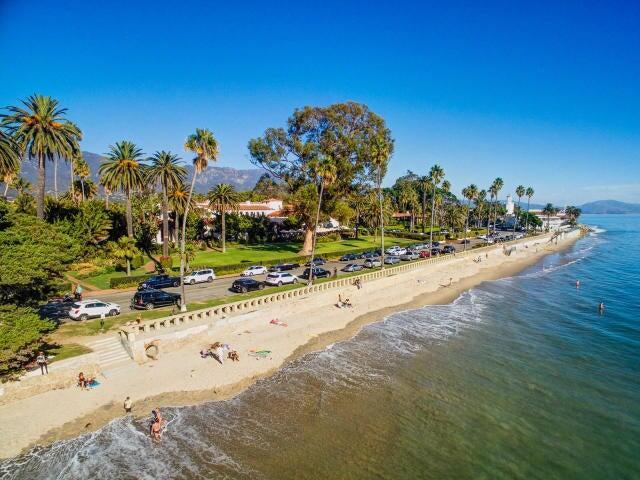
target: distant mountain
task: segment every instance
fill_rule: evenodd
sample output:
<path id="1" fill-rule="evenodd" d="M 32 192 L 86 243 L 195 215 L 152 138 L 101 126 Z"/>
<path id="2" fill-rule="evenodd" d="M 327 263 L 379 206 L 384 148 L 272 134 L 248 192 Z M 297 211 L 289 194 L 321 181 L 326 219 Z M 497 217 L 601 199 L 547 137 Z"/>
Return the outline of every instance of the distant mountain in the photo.
<path id="1" fill-rule="evenodd" d="M 640 213 L 640 204 L 627 203 L 614 200 L 601 200 L 583 204 L 580 208 L 581 208 L 583 214 L 627 214 Z"/>
<path id="2" fill-rule="evenodd" d="M 252 189 L 264 171 L 257 169 L 237 169 L 229 167 L 210 166 L 198 175 L 195 188 L 196 192 L 205 192 L 221 183 L 228 183 L 234 186 L 239 192 Z M 94 182 L 98 182 L 98 170 L 100 165 L 104 160 L 103 156 L 94 153 L 82 151 L 82 155 L 90 167 L 91 177 Z M 58 191 L 63 192 L 67 190 L 70 182 L 70 170 L 68 162 L 58 162 Z M 21 175 L 35 186 L 37 179 L 37 163 L 34 159 L 23 162 Z M 46 183 L 48 191 L 53 191 L 54 168 L 52 162 L 48 162 L 46 172 Z M 187 167 L 190 180 L 193 167 L 189 163 Z"/>

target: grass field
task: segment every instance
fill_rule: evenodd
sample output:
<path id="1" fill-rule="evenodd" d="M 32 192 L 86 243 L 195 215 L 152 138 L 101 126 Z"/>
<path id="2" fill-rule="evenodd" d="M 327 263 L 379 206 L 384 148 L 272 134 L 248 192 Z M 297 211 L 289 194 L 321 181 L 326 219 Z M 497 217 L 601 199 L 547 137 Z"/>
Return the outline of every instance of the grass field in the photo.
<path id="1" fill-rule="evenodd" d="M 242 245 L 230 244 L 224 254 L 218 250 L 197 251 L 194 261 L 190 262 L 190 268 L 205 267 L 215 267 L 219 266 L 245 263 L 250 264 L 258 264 L 286 258 L 297 257 L 303 243 L 296 242 L 255 245 Z M 369 236 L 356 239 L 317 243 L 316 256 L 338 256 L 347 251 L 361 249 L 374 249 L 379 247 L 379 237 L 373 237 Z M 116 271 L 80 279 L 83 283 L 102 290 L 110 288 L 110 279 L 116 277 L 124 277 L 126 272 Z M 385 241 L 385 247 L 393 245 L 407 245 L 416 242 L 414 240 L 392 237 L 387 237 Z M 132 270 L 132 275 L 140 275 L 147 272 L 142 268 Z M 179 265 L 178 256 L 174 256 L 174 265 Z M 70 275 L 75 276 L 76 272 L 70 271 Z"/>
<path id="2" fill-rule="evenodd" d="M 212 267 L 223 265 L 245 263 L 249 264 L 265 262 L 296 256 L 302 247 L 302 243 L 277 243 L 273 244 L 253 245 L 236 245 L 229 247 L 224 254 L 217 250 L 213 250 L 198 252 L 195 259 L 189 263 L 191 267 L 205 266 Z M 373 249 L 379 247 L 379 238 L 369 237 L 361 237 L 360 239 L 344 240 L 317 244 L 316 255 L 325 256 L 334 254 L 338 255 L 346 251 L 361 249 Z M 407 245 L 416 242 L 413 240 L 398 238 L 390 238 L 385 240 L 385 245 Z M 174 262 L 178 261 L 177 256 Z"/>

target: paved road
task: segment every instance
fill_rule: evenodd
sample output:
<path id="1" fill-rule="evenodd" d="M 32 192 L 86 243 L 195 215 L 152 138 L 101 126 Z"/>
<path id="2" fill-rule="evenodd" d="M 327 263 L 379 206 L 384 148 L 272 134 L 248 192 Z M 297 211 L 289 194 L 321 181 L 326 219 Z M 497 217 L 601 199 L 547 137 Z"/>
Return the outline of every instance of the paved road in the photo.
<path id="1" fill-rule="evenodd" d="M 235 276 L 219 278 L 210 283 L 204 283 L 192 285 L 186 285 L 185 289 L 188 302 L 208 300 L 228 295 L 236 294 L 229 289 L 235 279 L 240 278 L 239 274 Z M 86 292 L 85 299 L 94 298 L 119 304 L 122 308 L 123 313 L 129 312 L 129 307 L 134 291 L 131 290 L 114 293 L 92 296 L 90 292 Z M 345 273 L 340 271 L 347 263 L 364 263 L 364 260 L 357 260 L 353 262 L 330 261 L 321 267 L 333 273 L 335 267 L 338 271 L 338 278 Z M 298 276 L 302 274 L 305 266 L 289 272 Z M 462 251 L 465 247 L 458 243 L 452 243 L 458 251 Z M 180 287 L 165 289 L 166 291 L 180 293 Z M 264 280 L 267 275 L 259 275 L 252 277 L 258 280 Z M 472 239 L 470 246 L 481 241 L 476 239 Z M 394 245 L 392 241 L 387 243 L 388 246 Z M 268 285 L 264 292 L 268 292 Z"/>

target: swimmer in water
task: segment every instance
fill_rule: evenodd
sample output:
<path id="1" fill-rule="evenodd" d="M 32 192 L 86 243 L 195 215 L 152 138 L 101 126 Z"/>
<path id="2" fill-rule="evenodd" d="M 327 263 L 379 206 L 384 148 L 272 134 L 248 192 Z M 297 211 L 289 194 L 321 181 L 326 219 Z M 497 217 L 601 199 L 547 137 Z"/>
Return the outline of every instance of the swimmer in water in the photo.
<path id="1" fill-rule="evenodd" d="M 579 288 L 580 286 L 580 280 L 576 280 L 576 288 Z"/>
<path id="2" fill-rule="evenodd" d="M 601 314 L 604 312 L 605 308 L 604 302 L 602 301 L 601 301 L 598 306 L 598 309 Z"/>
<path id="3" fill-rule="evenodd" d="M 153 419 L 150 425 L 150 435 L 152 439 L 158 441 L 161 439 L 162 429 L 162 419 L 159 411 L 154 410 L 152 411 Z"/>

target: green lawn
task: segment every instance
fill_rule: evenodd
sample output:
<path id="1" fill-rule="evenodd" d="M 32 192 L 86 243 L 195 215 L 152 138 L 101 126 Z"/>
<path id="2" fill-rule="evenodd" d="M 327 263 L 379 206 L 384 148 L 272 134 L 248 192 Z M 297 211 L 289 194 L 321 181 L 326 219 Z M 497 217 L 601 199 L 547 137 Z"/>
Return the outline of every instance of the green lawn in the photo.
<path id="1" fill-rule="evenodd" d="M 190 262 L 190 268 L 205 267 L 217 267 L 225 265 L 250 264 L 257 264 L 297 257 L 299 252 L 302 247 L 302 243 L 297 242 L 254 245 L 242 245 L 234 244 L 228 245 L 227 250 L 224 254 L 218 250 L 198 251 L 194 260 Z M 317 256 L 339 256 L 346 251 L 365 249 L 374 249 L 379 247 L 379 237 L 368 236 L 356 239 L 317 243 Z M 100 289 L 110 289 L 110 278 L 125 276 L 125 272 L 117 271 L 84 278 L 79 280 Z M 406 245 L 417 242 L 415 240 L 386 236 L 385 241 L 385 246 L 398 245 Z M 147 273 L 141 268 L 132 271 L 132 275 L 139 275 Z M 179 258 L 174 255 L 174 265 L 179 265 Z M 68 272 L 73 276 L 77 272 Z"/>
<path id="2" fill-rule="evenodd" d="M 191 267 L 205 266 L 212 267 L 223 265 L 246 263 L 251 264 L 271 261 L 298 256 L 298 253 L 302 247 L 302 243 L 276 243 L 274 244 L 252 245 L 235 245 L 229 246 L 224 254 L 217 250 L 202 251 L 197 253 L 195 259 L 189 263 Z M 321 256 L 338 255 L 346 251 L 358 249 L 373 249 L 379 247 L 379 239 L 372 237 L 360 237 L 360 239 L 346 240 L 322 243 L 317 244 L 316 254 Z M 385 241 L 385 245 L 399 244 L 404 245 L 415 243 L 415 240 L 387 237 Z M 179 262 L 176 256 L 174 264 Z"/>
<path id="3" fill-rule="evenodd" d="M 109 284 L 111 278 L 120 277 L 126 276 L 126 272 L 120 271 L 116 271 L 97 275 L 84 278 L 80 278 L 76 277 L 77 273 L 73 271 L 69 271 L 68 274 L 77 278 L 82 282 L 93 286 L 101 290 L 110 288 L 110 282 Z M 131 275 L 142 275 L 148 273 L 142 268 L 131 270 Z"/>
<path id="4" fill-rule="evenodd" d="M 74 343 L 60 344 L 47 345 L 43 347 L 47 354 L 47 356 L 53 356 L 51 363 L 59 361 L 88 353 L 92 351 L 89 347 L 82 345 Z"/>

